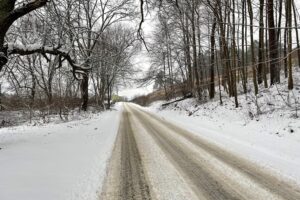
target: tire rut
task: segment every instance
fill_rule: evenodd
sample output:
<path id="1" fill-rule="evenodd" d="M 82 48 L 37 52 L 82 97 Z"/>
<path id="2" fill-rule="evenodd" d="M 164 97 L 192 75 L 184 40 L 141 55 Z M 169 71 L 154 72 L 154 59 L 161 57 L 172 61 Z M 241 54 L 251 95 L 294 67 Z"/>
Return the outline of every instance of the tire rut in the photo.
<path id="1" fill-rule="evenodd" d="M 221 148 L 204 141 L 198 137 L 175 125 L 165 120 L 163 120 L 149 113 L 142 111 L 144 113 L 150 116 L 154 119 L 163 124 L 167 127 L 172 130 L 176 133 L 182 136 L 192 143 L 204 149 L 208 152 L 229 165 L 234 168 L 242 172 L 262 186 L 266 188 L 270 191 L 286 199 L 293 200 L 300 200 L 300 190 L 293 185 L 272 175 L 264 170 L 257 167 L 251 162 L 232 154 Z"/>
<path id="2" fill-rule="evenodd" d="M 174 140 L 170 138 L 166 135 L 157 129 L 150 123 L 143 119 L 143 117 L 139 115 L 138 119 L 145 129 L 146 128 L 153 138 L 171 160 L 171 161 L 178 169 L 181 174 L 183 174 L 190 183 L 192 189 L 197 196 L 201 197 L 205 196 L 205 199 L 214 200 L 234 200 L 245 199 L 242 195 L 237 192 L 227 184 L 222 183 L 213 177 L 205 166 L 205 160 L 201 160 L 204 162 L 198 162 L 193 159 L 186 150 L 182 147 Z"/>
<path id="3" fill-rule="evenodd" d="M 142 165 L 148 162 L 143 163 L 139 149 L 143 152 L 143 147 L 140 142 L 141 138 L 136 141 L 136 137 L 139 131 L 143 131 L 153 139 L 153 144 L 157 145 L 170 163 L 175 167 L 178 174 L 184 180 L 183 184 L 188 186 L 197 199 L 219 200 L 258 199 L 279 199 L 300 200 L 300 190 L 297 186 L 279 177 L 249 161 L 217 146 L 201 138 L 174 124 L 133 106 L 125 106 L 121 120 L 117 138 L 111 159 L 108 172 L 100 199 L 103 200 L 149 200 L 155 198 L 156 195 L 151 188 L 145 173 L 146 168 Z M 166 191 L 167 194 L 173 191 Z"/>
<path id="4" fill-rule="evenodd" d="M 105 182 L 104 191 L 103 191 L 100 199 L 115 200 L 151 200 L 151 196 L 149 186 L 146 179 L 142 162 L 135 138 L 133 131 L 130 124 L 130 117 L 128 112 L 124 110 L 119 130 L 118 137 L 115 148 L 113 152 L 110 168 L 110 172 L 107 177 Z"/>
<path id="5" fill-rule="evenodd" d="M 124 111 L 124 124 L 122 138 L 121 165 L 122 167 L 120 177 L 121 177 L 122 197 L 129 200 L 149 200 L 151 199 L 149 187 L 146 180 L 145 174 L 143 169 L 142 162 L 138 149 L 133 131 L 130 124 L 129 116 L 128 112 Z"/>

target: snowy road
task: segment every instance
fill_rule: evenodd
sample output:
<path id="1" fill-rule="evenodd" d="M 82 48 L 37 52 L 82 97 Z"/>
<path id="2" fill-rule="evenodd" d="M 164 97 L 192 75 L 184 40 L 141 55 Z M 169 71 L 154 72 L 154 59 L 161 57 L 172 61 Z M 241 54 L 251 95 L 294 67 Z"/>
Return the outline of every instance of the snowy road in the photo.
<path id="1" fill-rule="evenodd" d="M 124 199 L 128 200 L 133 199 L 191 199 L 283 199 L 296 200 L 300 199 L 300 190 L 296 186 L 269 173 L 263 169 L 250 162 L 212 144 L 167 121 L 145 111 L 131 104 L 125 104 L 117 138 L 110 163 L 108 172 L 100 199 Z"/>

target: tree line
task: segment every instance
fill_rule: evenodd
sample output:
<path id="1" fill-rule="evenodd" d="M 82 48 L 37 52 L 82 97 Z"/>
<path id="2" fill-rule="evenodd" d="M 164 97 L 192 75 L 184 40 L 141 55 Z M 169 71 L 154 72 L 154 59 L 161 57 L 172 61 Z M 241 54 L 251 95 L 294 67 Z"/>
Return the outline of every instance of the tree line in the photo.
<path id="1" fill-rule="evenodd" d="M 135 71 L 132 60 L 141 46 L 136 35 L 138 23 L 127 23 L 134 20 L 138 14 L 135 1 L 131 0 L 91 0 L 87 1 L 77 0 L 62 0 L 58 1 L 38 0 L 31 1 L 21 0 L 0 0 L 0 76 L 3 88 L 9 91 L 6 95 L 2 94 L 2 108 L 9 107 L 13 109 L 17 107 L 33 110 L 42 107 L 50 110 L 79 107 L 86 112 L 89 103 L 101 108 L 110 107 L 113 91 Z"/>
<path id="2" fill-rule="evenodd" d="M 234 98 L 236 107 L 239 107 L 238 94 L 252 91 L 256 95 L 260 92 L 258 88 L 267 88 L 272 85 L 280 83 L 280 74 L 284 71 L 284 77 L 288 79 L 288 89 L 292 90 L 294 86 L 293 81 L 293 67 L 299 65 L 300 58 L 298 22 L 299 16 L 296 1 L 292 0 L 283 1 L 279 0 L 181 0 L 172 1 L 163 0 L 152 2 L 152 6 L 155 10 L 157 23 L 149 46 L 152 64 L 143 81 L 145 82 L 154 81 L 157 89 L 164 90 L 167 99 L 174 97 L 176 88 L 181 87 L 183 95 L 191 94 L 201 100 L 214 99 L 217 91 L 222 104 L 222 91 L 226 92 L 229 96 Z M 237 88 L 241 85 L 242 89 Z"/>
<path id="3" fill-rule="evenodd" d="M 298 25 L 299 14 L 295 0 L 191 0 L 141 0 L 137 2 L 133 0 L 92 0 L 88 1 L 74 0 L 35 0 L 31 1 L 21 0 L 0 0 L 0 68 L 1 86 L 10 90 L 9 99 L 4 102 L 5 98 L 0 99 L 2 108 L 8 104 L 15 106 L 14 101 L 31 109 L 40 106 L 57 108 L 79 105 L 82 110 L 87 110 L 89 101 L 100 107 L 109 106 L 113 91 L 123 81 L 131 77 L 135 71 L 131 58 L 140 50 L 139 39 L 143 41 L 149 51 L 152 63 L 151 67 L 143 81 L 155 81 L 155 87 L 164 91 L 167 98 L 172 98 L 180 87 L 184 96 L 192 95 L 200 100 L 213 99 L 218 94 L 222 104 L 222 92 L 224 91 L 235 100 L 235 105 L 239 106 L 238 97 L 239 92 L 247 93 L 252 90 L 257 95 L 260 88 L 280 83 L 280 73 L 283 72 L 288 81 L 288 89 L 293 90 L 293 67 L 299 64 L 300 59 Z M 149 8 L 155 13 L 157 21 L 150 44 L 143 39 L 143 23 Z M 238 88 L 241 84 L 242 90 Z"/>

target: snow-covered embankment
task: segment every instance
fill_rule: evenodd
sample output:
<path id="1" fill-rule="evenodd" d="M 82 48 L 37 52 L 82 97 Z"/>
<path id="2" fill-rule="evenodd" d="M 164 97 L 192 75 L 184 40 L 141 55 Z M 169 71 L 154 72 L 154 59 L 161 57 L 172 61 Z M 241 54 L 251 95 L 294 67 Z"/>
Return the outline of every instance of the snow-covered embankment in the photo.
<path id="1" fill-rule="evenodd" d="M 283 84 L 275 86 L 261 93 L 256 102 L 251 95 L 245 96 L 243 95 L 239 96 L 240 107 L 235 109 L 233 99 L 224 98 L 222 107 L 217 100 L 203 104 L 199 104 L 195 99 L 187 99 L 183 101 L 172 104 L 164 108 L 160 107 L 163 101 L 153 103 L 147 110 L 155 113 L 168 120 L 170 120 L 183 127 L 189 130 L 193 133 L 232 152 L 252 161 L 264 167 L 290 179 L 300 183 L 300 125 L 299 112 L 297 113 L 294 107 L 299 105 L 293 104 L 289 108 L 283 100 L 288 101 L 286 86 L 284 82 Z M 300 98 L 300 86 L 296 86 L 293 95 L 292 103 L 296 98 L 298 102 Z M 262 113 L 257 115 L 257 105 Z M 281 92 L 281 94 L 278 93 L 278 87 Z M 298 114 L 298 119 L 295 115 Z"/>

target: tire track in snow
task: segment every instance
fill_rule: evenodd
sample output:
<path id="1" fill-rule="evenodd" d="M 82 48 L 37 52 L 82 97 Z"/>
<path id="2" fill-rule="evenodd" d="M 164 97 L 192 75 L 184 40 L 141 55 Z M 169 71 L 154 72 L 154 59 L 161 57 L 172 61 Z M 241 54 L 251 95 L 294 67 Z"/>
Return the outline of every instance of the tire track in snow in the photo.
<path id="1" fill-rule="evenodd" d="M 232 154 L 221 148 L 207 142 L 179 127 L 174 124 L 160 118 L 152 114 L 142 110 L 138 110 L 154 119 L 158 122 L 162 124 L 171 130 L 175 133 L 182 136 L 190 142 L 210 153 L 218 159 L 234 168 L 235 169 L 245 174 L 250 178 L 263 187 L 266 188 L 273 193 L 277 194 L 285 199 L 294 200 L 300 200 L 300 192 L 299 188 L 298 188 L 286 181 L 274 176 L 262 169 L 256 166 L 252 163 L 244 159 Z"/>
<path id="2" fill-rule="evenodd" d="M 139 154 L 151 151 L 150 145 L 143 146 L 147 141 L 141 141 L 144 137 L 153 139 L 152 144 L 161 151 L 164 155 L 167 168 L 174 168 L 181 180 L 177 186 L 169 191 L 165 191 L 164 197 L 178 189 L 184 191 L 188 188 L 196 198 L 200 199 L 219 200 L 228 199 L 232 200 L 237 199 L 256 199 L 260 200 L 271 199 L 283 199 L 296 200 L 300 199 L 300 190 L 288 182 L 273 175 L 252 163 L 200 138 L 185 130 L 175 125 L 152 114 L 130 105 L 125 105 L 119 131 L 102 195 L 100 199 L 119 200 L 147 200 L 158 196 L 153 191 L 161 191 L 156 189 L 157 185 L 152 184 L 158 180 L 156 173 L 150 172 L 149 163 Z M 148 155 L 148 160 L 155 159 Z M 172 180 L 172 177 L 167 177 L 168 180 Z"/>
<path id="3" fill-rule="evenodd" d="M 105 183 L 104 190 L 101 195 L 100 199 L 115 200 L 151 200 L 150 190 L 147 182 L 143 167 L 142 162 L 137 146 L 134 134 L 133 133 L 129 119 L 128 112 L 123 111 L 122 119 L 120 125 L 118 136 L 110 163 L 110 167 Z"/>
<path id="4" fill-rule="evenodd" d="M 137 108 L 134 106 L 130 106 L 131 110 L 143 126 L 147 127 L 149 133 L 155 138 L 162 149 L 165 149 L 165 151 L 173 161 L 174 165 L 181 165 L 181 172 L 185 174 L 189 173 L 193 167 L 187 165 L 187 157 L 192 153 L 184 149 L 190 146 L 182 147 L 178 143 L 180 139 L 187 140 L 192 145 L 204 151 L 214 157 L 218 162 L 222 162 L 229 167 L 231 171 L 235 171 L 239 174 L 237 177 L 247 178 L 245 181 L 254 183 L 257 190 L 251 191 L 243 191 L 242 188 L 236 188 L 230 189 L 231 187 L 225 182 L 220 179 L 218 181 L 217 177 L 211 178 L 211 181 L 217 183 L 215 190 L 209 189 L 205 183 L 204 187 L 200 185 L 196 186 L 195 193 L 206 187 L 206 193 L 208 193 L 208 199 L 227 199 L 227 197 L 220 194 L 220 198 L 215 196 L 218 191 L 217 189 L 225 188 L 229 189 L 234 196 L 228 199 L 243 199 L 242 195 L 249 199 L 246 195 L 248 192 L 248 196 L 251 192 L 256 199 L 265 199 L 265 194 L 270 193 L 268 199 L 279 199 L 300 200 L 300 193 L 299 188 L 286 181 L 274 176 L 263 169 L 244 159 L 230 153 L 225 150 L 207 142 L 183 129 L 171 123 L 145 111 Z M 192 176 L 200 176 L 202 175 L 193 173 L 189 175 L 195 187 L 195 181 Z M 203 162 L 198 163 L 199 167 L 203 166 L 205 172 L 205 157 Z M 185 160 L 184 164 L 180 164 L 181 160 Z M 181 157 L 176 157 L 176 154 L 181 155 Z M 262 194 L 257 194 L 261 190 Z M 185 154 L 181 152 L 179 151 L 185 151 Z M 165 134 L 170 131 L 169 135 Z M 198 157 L 202 157 L 200 153 Z M 237 182 L 242 180 L 236 180 Z"/>

